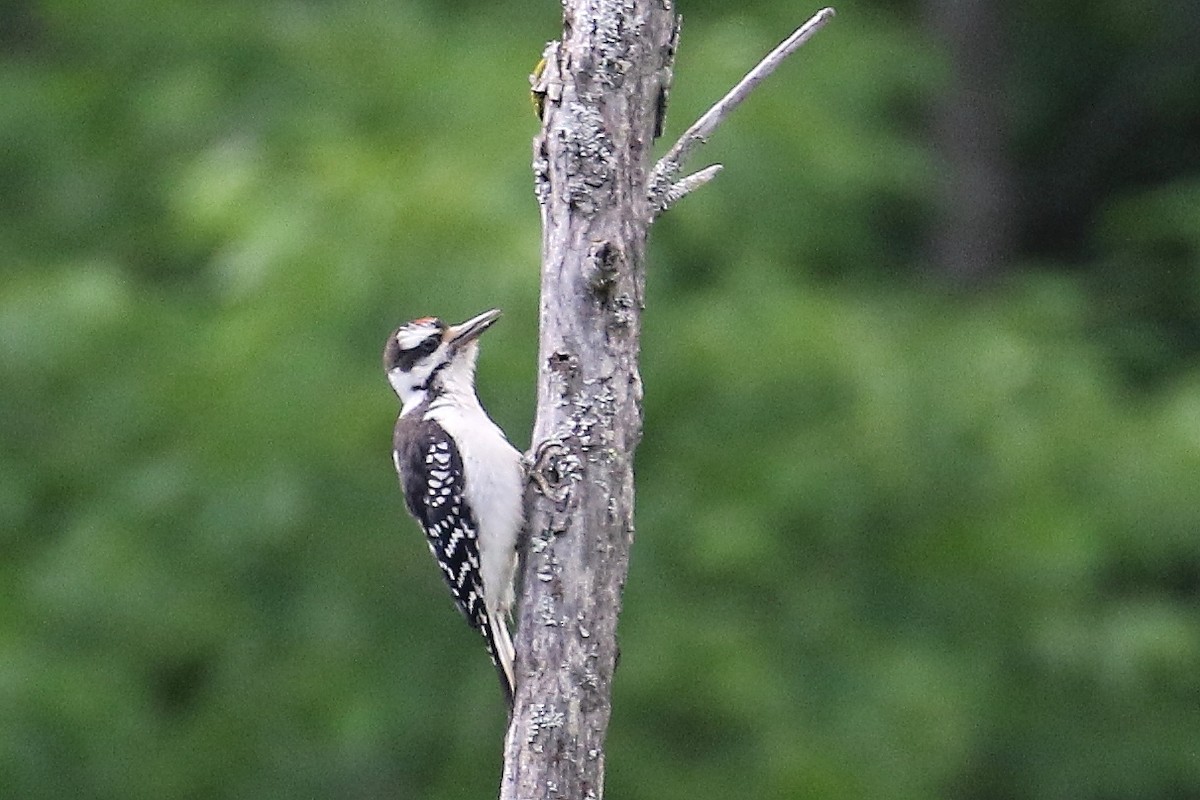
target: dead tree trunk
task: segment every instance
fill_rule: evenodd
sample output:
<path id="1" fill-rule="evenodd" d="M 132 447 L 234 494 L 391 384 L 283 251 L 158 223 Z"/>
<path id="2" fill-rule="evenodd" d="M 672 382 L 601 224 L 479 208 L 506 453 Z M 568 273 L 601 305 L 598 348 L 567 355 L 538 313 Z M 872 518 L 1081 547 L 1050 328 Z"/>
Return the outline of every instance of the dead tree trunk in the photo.
<path id="1" fill-rule="evenodd" d="M 534 142 L 533 168 L 543 222 L 538 399 L 527 501 L 528 531 L 517 640 L 517 683 L 513 715 L 506 741 L 501 800 L 590 800 L 603 795 L 604 742 L 610 715 L 611 686 L 617 653 L 616 626 L 633 534 L 633 455 L 641 434 L 641 387 L 638 364 L 647 234 L 655 215 L 717 174 L 716 166 L 676 182 L 681 162 L 777 63 L 820 26 L 815 25 L 781 54 L 779 49 L 693 127 L 652 171 L 650 147 L 662 123 L 679 29 L 671 0 L 564 0 L 564 38 L 547 46 L 544 67 L 535 87 L 542 101 L 543 127 Z"/>
<path id="2" fill-rule="evenodd" d="M 674 13 L 659 0 L 617 1 L 577 0 L 564 3 L 564 39 L 546 50 L 543 130 L 533 143 L 536 188 L 543 215 L 542 282 L 537 413 L 532 439 L 532 477 L 518 641 L 518 691 L 506 746 L 502 799 L 597 798 L 602 795 L 603 747 L 610 711 L 610 690 L 616 656 L 616 624 L 633 532 L 633 454 L 641 434 L 641 390 L 638 361 L 646 240 L 652 215 L 646 187 L 662 71 L 669 66 Z"/>

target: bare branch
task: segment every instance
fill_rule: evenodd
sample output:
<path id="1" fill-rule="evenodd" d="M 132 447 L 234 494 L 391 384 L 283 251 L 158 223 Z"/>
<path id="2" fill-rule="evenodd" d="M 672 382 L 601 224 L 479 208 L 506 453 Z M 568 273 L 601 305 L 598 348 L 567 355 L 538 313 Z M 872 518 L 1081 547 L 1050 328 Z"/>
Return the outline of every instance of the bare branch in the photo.
<path id="1" fill-rule="evenodd" d="M 661 206 L 656 209 L 657 213 L 667 210 L 688 194 L 706 184 L 718 175 L 724 167 L 720 164 L 714 164 L 685 177 L 670 185 L 661 199 Z"/>
<path id="2" fill-rule="evenodd" d="M 690 127 L 660 161 L 658 166 L 673 165 L 676 172 L 696 147 L 705 142 L 734 109 L 743 102 L 756 87 L 779 67 L 785 59 L 801 47 L 834 16 L 835 12 L 831 7 L 821 10 L 767 55 L 737 84 Z"/>
<path id="3" fill-rule="evenodd" d="M 827 7 L 818 12 L 766 56 L 752 69 L 735 86 L 692 125 L 657 163 L 651 176 L 650 189 L 651 201 L 656 213 L 660 213 L 680 198 L 709 180 L 713 175 L 706 176 L 704 180 L 689 186 L 681 193 L 675 179 L 684 162 L 698 146 L 706 142 L 717 128 L 749 95 L 762 81 L 776 70 L 785 59 L 801 47 L 835 15 L 834 8 Z M 706 172 L 706 170 L 683 180 L 690 180 Z"/>

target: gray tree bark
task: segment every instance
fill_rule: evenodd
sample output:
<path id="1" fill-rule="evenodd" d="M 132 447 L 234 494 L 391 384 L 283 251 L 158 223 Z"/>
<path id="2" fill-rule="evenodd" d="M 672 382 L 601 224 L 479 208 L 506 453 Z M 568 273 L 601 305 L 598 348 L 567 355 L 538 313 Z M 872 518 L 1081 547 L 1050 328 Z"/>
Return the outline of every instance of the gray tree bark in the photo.
<path id="1" fill-rule="evenodd" d="M 616 626 L 634 531 L 633 456 L 642 432 L 642 394 L 638 363 L 647 234 L 655 216 L 718 174 L 718 164 L 676 181 L 684 160 L 769 73 L 834 14 L 826 8 L 786 40 L 686 132 L 652 171 L 651 145 L 662 126 L 679 29 L 671 0 L 563 0 L 563 40 L 547 45 L 543 70 L 534 86 L 541 105 L 543 127 L 534 141 L 533 165 L 543 224 L 538 393 L 526 508 L 529 535 L 523 553 L 524 577 L 519 609 L 514 709 L 505 743 L 501 800 L 596 800 L 603 795 L 604 743 L 610 716 L 611 687 L 617 655 Z"/>
<path id="2" fill-rule="evenodd" d="M 567 0 L 562 43 L 548 47 L 542 78 L 545 91 L 542 131 L 534 141 L 534 181 L 543 216 L 542 280 L 537 414 L 534 428 L 523 588 L 517 640 L 517 685 L 512 722 L 506 740 L 501 799 L 600 798 L 603 784 L 603 746 L 610 715 L 610 690 L 616 657 L 616 626 L 633 534 L 633 454 L 641 435 L 642 413 L 638 358 L 647 234 L 652 215 L 646 187 L 660 94 L 670 67 L 675 16 L 668 0 Z"/>

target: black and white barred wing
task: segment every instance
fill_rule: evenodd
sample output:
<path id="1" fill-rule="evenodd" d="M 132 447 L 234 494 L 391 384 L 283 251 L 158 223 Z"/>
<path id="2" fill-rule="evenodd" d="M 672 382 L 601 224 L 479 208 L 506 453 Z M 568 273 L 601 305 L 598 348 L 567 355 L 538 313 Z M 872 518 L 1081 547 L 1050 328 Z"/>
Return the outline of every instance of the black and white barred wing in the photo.
<path id="1" fill-rule="evenodd" d="M 424 530 L 429 548 L 441 570 L 457 605 L 471 626 L 481 633 L 492 662 L 499 668 L 506 692 L 511 696 L 510 664 L 501 664 L 497 646 L 509 652 L 512 646 L 496 640 L 498 635 L 507 639 L 507 630 L 499 631 L 495 626 L 503 626 L 503 620 L 490 620 L 484 598 L 478 541 L 478 525 L 471 508 L 464 498 L 464 473 L 462 459 L 454 442 L 438 424 L 424 421 L 415 423 L 419 430 L 409 429 L 403 437 L 399 427 L 411 421 L 401 418 L 397 431 L 395 457 L 408 509 Z"/>
<path id="2" fill-rule="evenodd" d="M 411 462 L 400 467 L 407 508 L 425 532 L 430 551 L 441 569 L 459 608 L 472 626 L 478 628 L 486 621 L 486 610 L 483 604 L 477 536 L 478 528 L 471 509 L 463 500 L 464 483 L 461 459 L 452 440 L 437 425 L 424 425 L 416 447 L 410 446 L 406 455 Z"/>

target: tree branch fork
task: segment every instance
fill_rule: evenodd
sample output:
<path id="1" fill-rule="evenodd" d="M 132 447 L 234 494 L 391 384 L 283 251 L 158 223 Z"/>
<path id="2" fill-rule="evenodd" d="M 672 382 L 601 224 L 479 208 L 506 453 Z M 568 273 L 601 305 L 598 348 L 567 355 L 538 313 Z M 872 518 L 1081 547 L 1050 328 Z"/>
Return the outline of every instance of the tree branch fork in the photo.
<path id="1" fill-rule="evenodd" d="M 714 164 L 679 179 L 679 173 L 689 156 L 709 139 L 716 130 L 749 95 L 791 55 L 801 47 L 836 15 L 833 8 L 827 7 L 820 10 L 756 64 L 737 84 L 692 124 L 657 163 L 651 173 L 648 191 L 653 212 L 656 217 L 687 195 L 706 184 L 718 175 L 723 168 L 722 164 Z"/>

